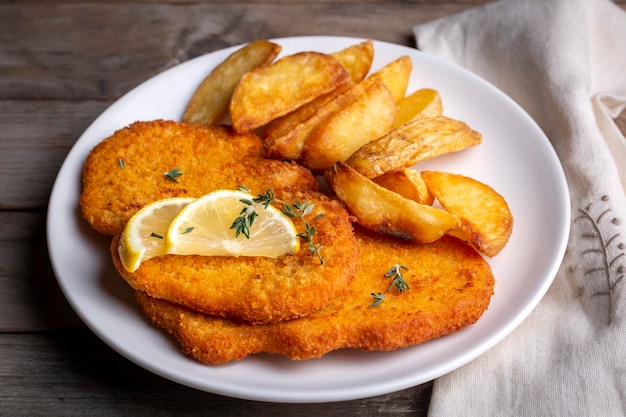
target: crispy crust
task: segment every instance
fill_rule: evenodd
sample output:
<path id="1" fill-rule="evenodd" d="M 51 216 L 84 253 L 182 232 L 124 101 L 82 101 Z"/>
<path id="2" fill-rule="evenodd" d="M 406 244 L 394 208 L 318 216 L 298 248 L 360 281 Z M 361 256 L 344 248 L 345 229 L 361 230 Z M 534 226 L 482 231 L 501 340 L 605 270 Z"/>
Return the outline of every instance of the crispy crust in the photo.
<path id="1" fill-rule="evenodd" d="M 359 246 L 353 233 L 351 220 L 341 203 L 318 193 L 295 196 L 301 201 L 307 199 L 314 204 L 314 210 L 307 218 L 313 219 L 318 213 L 324 213 L 323 217 L 311 221 L 311 225 L 316 228 L 315 243 L 323 246 L 321 252 L 325 257 L 325 264 L 312 256 L 305 243 L 296 255 L 284 255 L 275 259 L 260 257 L 217 257 L 172 255 L 153 258 L 142 263 L 135 273 L 128 273 L 121 264 L 117 250 L 119 238 L 114 239 L 111 246 L 112 257 L 117 270 L 132 287 L 146 292 L 152 296 L 170 301 L 201 312 L 255 323 L 280 321 L 309 314 L 327 305 L 331 300 L 344 294 L 357 273 L 359 266 Z M 303 230 L 302 222 L 295 220 L 295 224 L 299 231 Z"/>
<path id="2" fill-rule="evenodd" d="M 104 234 L 113 236 L 119 234 L 130 217 L 143 206 L 159 199 L 178 196 L 197 197 L 218 189 L 235 189 L 241 184 L 258 194 L 266 188 L 272 188 L 279 197 L 303 191 L 317 191 L 317 182 L 308 170 L 293 163 L 265 159 L 262 142 L 255 134 L 239 134 L 226 127 L 200 127 L 172 121 L 157 120 L 146 122 L 137 122 L 119 130 L 96 146 L 89 154 L 83 169 L 83 190 L 80 198 L 81 214 L 94 229 Z M 174 168 L 181 168 L 183 174 L 176 183 L 167 179 L 164 174 Z"/>
<path id="3" fill-rule="evenodd" d="M 313 315 L 275 324 L 251 325 L 205 315 L 166 301 L 153 298 L 140 291 L 136 291 L 136 298 L 147 316 L 157 325 L 172 334 L 179 342 L 184 353 L 203 363 L 217 364 L 240 359 L 255 353 L 264 352 L 284 355 L 292 359 L 305 359 L 323 356 L 330 351 L 342 348 L 355 348 L 386 351 L 417 344 L 454 332 L 475 322 L 488 307 L 493 292 L 494 280 L 490 267 L 477 252 L 459 239 L 447 236 L 431 244 L 418 244 L 375 235 L 357 228 L 357 235 L 361 248 L 361 269 L 346 295 Z M 383 276 L 395 262 L 411 268 L 403 274 L 411 288 L 400 294 L 395 289 L 389 290 L 390 279 Z M 377 307 L 367 308 L 373 301 L 371 292 L 381 292 L 387 296 Z"/>

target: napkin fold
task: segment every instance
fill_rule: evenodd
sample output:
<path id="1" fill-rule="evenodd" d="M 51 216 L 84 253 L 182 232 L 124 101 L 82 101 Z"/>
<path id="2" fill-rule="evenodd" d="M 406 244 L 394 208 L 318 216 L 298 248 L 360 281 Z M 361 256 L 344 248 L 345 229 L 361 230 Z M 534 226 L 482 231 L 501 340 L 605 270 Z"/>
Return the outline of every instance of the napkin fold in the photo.
<path id="1" fill-rule="evenodd" d="M 612 120 L 626 107 L 626 12 L 609 0 L 500 0 L 448 17 L 416 26 L 414 30 L 418 49 L 463 67 L 493 83 L 521 105 L 547 134 L 561 161 L 570 187 L 572 218 L 568 248 L 557 276 L 543 300 L 522 324 L 494 348 L 465 366 L 435 381 L 429 412 L 430 416 L 626 416 L 626 195 L 626 140 Z"/>

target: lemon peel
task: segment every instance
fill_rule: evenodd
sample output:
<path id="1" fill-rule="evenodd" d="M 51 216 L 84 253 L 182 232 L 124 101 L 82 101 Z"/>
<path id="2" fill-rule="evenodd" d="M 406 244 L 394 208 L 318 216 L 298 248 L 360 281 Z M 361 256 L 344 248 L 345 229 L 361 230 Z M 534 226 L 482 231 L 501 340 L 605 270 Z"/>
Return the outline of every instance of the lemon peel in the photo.
<path id="1" fill-rule="evenodd" d="M 130 272 L 136 271 L 141 263 L 156 256 L 165 255 L 167 251 L 165 236 L 171 222 L 183 207 L 195 200 L 194 198 L 174 197 L 156 201 L 145 206 L 135 213 L 126 224 L 121 235 L 118 247 L 118 251 L 121 262 L 125 269 Z"/>

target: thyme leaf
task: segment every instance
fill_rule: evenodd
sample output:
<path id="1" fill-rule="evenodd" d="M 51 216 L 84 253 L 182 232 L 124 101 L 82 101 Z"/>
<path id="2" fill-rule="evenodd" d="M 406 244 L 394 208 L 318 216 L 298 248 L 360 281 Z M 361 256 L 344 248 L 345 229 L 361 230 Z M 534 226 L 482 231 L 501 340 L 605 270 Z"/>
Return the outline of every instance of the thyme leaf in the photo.
<path id="1" fill-rule="evenodd" d="M 371 295 L 374 300 L 374 302 L 368 306 L 368 308 L 372 308 L 377 306 L 382 303 L 382 302 L 385 298 L 385 297 L 381 292 L 375 293 L 372 292 Z"/>
<path id="2" fill-rule="evenodd" d="M 241 233 L 249 239 L 250 233 L 250 228 L 258 215 L 254 204 L 263 206 L 266 210 L 271 203 L 278 203 L 283 205 L 282 213 L 291 218 L 298 218 L 303 222 L 305 231 L 296 235 L 307 243 L 307 247 L 313 257 L 317 257 L 322 265 L 325 263 L 325 258 L 320 252 L 323 246 L 314 243 L 313 237 L 316 233 L 315 229 L 304 217 L 308 215 L 313 211 L 314 205 L 308 202 L 308 199 L 301 202 L 297 198 L 294 204 L 290 204 L 275 197 L 273 190 L 266 188 L 264 192 L 251 199 L 242 199 L 240 200 L 245 206 L 239 214 L 240 216 L 235 219 L 230 228 L 235 230 L 237 238 Z M 251 193 L 245 186 L 239 185 L 238 190 Z M 320 213 L 312 219 L 316 220 L 324 216 L 324 213 Z"/>
<path id="3" fill-rule="evenodd" d="M 194 227 L 188 227 L 182 231 L 181 234 L 187 234 L 191 232 L 196 228 Z"/>
<path id="4" fill-rule="evenodd" d="M 154 232 L 152 232 L 150 236 L 153 237 L 160 239 L 164 239 L 164 237 Z"/>
<path id="5" fill-rule="evenodd" d="M 173 168 L 173 169 L 164 173 L 164 176 L 169 180 L 173 182 L 178 183 L 178 182 L 177 178 L 182 176 L 182 168 Z"/>
<path id="6" fill-rule="evenodd" d="M 321 253 L 322 245 L 314 244 L 313 237 L 316 233 L 316 230 L 304 217 L 310 214 L 313 210 L 314 204 L 309 203 L 307 199 L 302 202 L 297 199 L 296 200 L 295 204 L 291 205 L 283 202 L 283 208 L 282 212 L 290 218 L 299 218 L 304 223 L 305 231 L 298 234 L 298 237 L 304 240 L 305 243 L 308 243 L 307 247 L 313 258 L 317 257 L 322 265 L 325 264 L 325 258 Z M 312 219 L 316 220 L 324 216 L 324 213 L 320 213 Z"/>
<path id="7" fill-rule="evenodd" d="M 121 169 L 125 169 L 125 162 L 123 158 L 118 158 L 118 162 Z"/>
<path id="8" fill-rule="evenodd" d="M 240 216 L 235 219 L 229 228 L 235 230 L 235 237 L 239 237 L 240 234 L 243 234 L 246 238 L 250 239 L 250 228 L 258 216 L 258 214 L 255 209 L 252 201 L 244 199 L 239 200 L 246 206 L 242 209 L 239 214 Z"/>
<path id="9" fill-rule="evenodd" d="M 256 198 L 252 198 L 254 203 L 261 204 L 266 210 L 270 204 L 275 201 L 275 197 L 274 192 L 270 189 L 265 189 L 265 193 L 263 194 L 258 194 Z"/>
<path id="10" fill-rule="evenodd" d="M 401 293 L 410 288 L 408 284 L 404 279 L 402 274 L 402 270 L 410 270 L 406 267 L 398 264 L 394 264 L 390 269 L 384 276 L 388 278 L 393 278 L 388 290 L 391 290 L 395 285 L 397 291 Z"/>

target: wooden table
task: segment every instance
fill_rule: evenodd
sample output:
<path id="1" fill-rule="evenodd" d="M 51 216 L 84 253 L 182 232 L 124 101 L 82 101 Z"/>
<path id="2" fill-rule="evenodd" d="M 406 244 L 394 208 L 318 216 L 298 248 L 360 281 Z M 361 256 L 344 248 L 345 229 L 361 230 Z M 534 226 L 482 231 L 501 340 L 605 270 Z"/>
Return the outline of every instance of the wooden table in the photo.
<path id="1" fill-rule="evenodd" d="M 46 210 L 53 181 L 68 152 L 84 130 L 110 104 L 145 79 L 196 56 L 253 39 L 318 34 L 364 37 L 413 46 L 412 25 L 480 5 L 489 0 L 416 0 L 412 2 L 372 0 L 319 1 L 303 0 L 268 0 L 230 1 L 173 0 L 162 2 L 145 0 L 88 2 L 79 0 L 37 2 L 0 0 L 0 382 L 0 416 L 134 416 L 209 415 L 254 416 L 301 415 L 344 416 L 426 415 L 433 383 L 369 399 L 326 404 L 274 404 L 233 399 L 194 390 L 152 374 L 120 356 L 89 331 L 71 309 L 58 287 L 50 263 L 45 240 Z M 625 131 L 626 113 L 617 121 Z"/>

